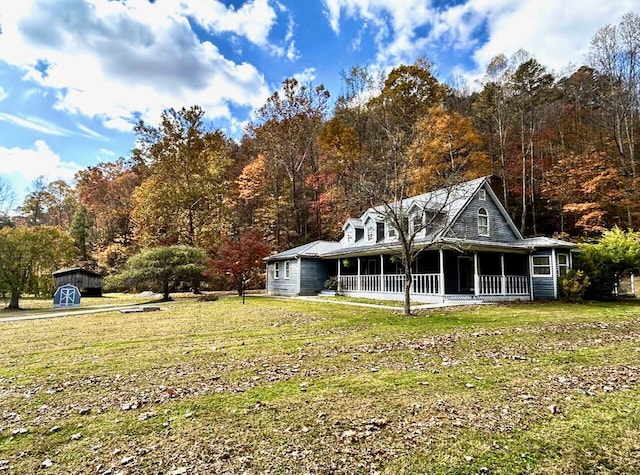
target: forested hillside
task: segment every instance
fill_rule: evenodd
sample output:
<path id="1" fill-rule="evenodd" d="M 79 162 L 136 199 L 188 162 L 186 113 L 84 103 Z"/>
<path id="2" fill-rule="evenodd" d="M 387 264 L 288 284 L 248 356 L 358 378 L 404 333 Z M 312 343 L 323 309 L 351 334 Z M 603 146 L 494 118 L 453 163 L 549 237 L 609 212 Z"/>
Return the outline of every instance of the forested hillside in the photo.
<path id="1" fill-rule="evenodd" d="M 91 262 L 108 273 L 121 269 L 127 258 L 143 248 L 156 245 L 185 244 L 199 247 L 213 254 L 225 238 L 239 238 L 248 231 L 258 231 L 275 251 L 317 239 L 337 239 L 346 218 L 362 213 L 375 193 L 370 187 L 392 180 L 405 180 L 407 194 L 425 192 L 452 174 L 463 180 L 491 174 L 497 192 L 524 235 L 564 233 L 570 236 L 593 236 L 612 226 L 636 228 L 640 222 L 640 140 L 640 15 L 628 13 L 620 24 L 604 27 L 593 38 L 584 64 L 560 73 L 553 72 L 523 50 L 511 57 L 495 56 L 480 83 L 457 87 L 438 81 L 435 66 L 424 58 L 411 65 L 399 65 L 381 77 L 358 65 L 344 73 L 340 92 L 288 78 L 255 114 L 240 140 L 233 140 L 222 131 L 209 128 L 203 111 L 197 104 L 164 111 L 157 125 L 141 122 L 134 128 L 139 141 L 130 155 L 77 172 L 75 183 L 36 181 L 20 209 L 16 224 L 31 226 L 59 226 L 74 239 L 78 252 L 77 261 Z M 361 193 L 365 182 L 370 193 Z"/>

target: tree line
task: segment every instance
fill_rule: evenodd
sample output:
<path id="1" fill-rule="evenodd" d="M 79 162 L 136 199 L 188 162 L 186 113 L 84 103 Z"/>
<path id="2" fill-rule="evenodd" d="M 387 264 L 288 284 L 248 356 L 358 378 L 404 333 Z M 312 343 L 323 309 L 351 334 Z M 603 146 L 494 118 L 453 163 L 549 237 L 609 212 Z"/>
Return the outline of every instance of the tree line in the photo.
<path id="1" fill-rule="evenodd" d="M 316 239 L 337 239 L 345 220 L 360 213 L 393 190 L 395 199 L 422 193 L 447 182 L 491 175 L 503 203 L 524 235 L 551 234 L 591 238 L 612 227 L 635 228 L 640 218 L 638 135 L 640 131 L 640 15 L 629 12 L 618 25 L 604 26 L 592 39 L 585 64 L 559 76 L 525 51 L 494 57 L 476 88 L 454 87 L 437 80 L 432 64 L 424 57 L 378 76 L 360 65 L 343 72 L 341 93 L 334 98 L 323 85 L 304 84 L 290 77 L 265 101 L 239 141 L 209 127 L 203 109 L 197 105 L 163 111 L 158 126 L 141 121 L 135 127 L 136 147 L 129 156 L 89 167 L 76 173 L 74 182 L 35 180 L 12 225 L 32 227 L 53 226 L 71 238 L 76 248 L 76 261 L 114 274 L 124 269 L 127 259 L 146 248 L 179 245 L 202 248 L 214 262 L 233 243 L 246 242 L 247 233 L 278 251 Z M 0 181 L 0 226 L 9 226 L 5 205 L 9 191 Z"/>

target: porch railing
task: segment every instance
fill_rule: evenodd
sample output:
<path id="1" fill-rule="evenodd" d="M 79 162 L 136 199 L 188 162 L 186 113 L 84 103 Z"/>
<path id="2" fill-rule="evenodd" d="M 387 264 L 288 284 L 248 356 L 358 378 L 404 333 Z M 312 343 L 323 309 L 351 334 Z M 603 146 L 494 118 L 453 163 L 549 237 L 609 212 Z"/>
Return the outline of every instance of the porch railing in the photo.
<path id="1" fill-rule="evenodd" d="M 339 285 L 340 291 L 351 292 L 377 292 L 400 293 L 404 292 L 405 278 L 404 274 L 391 274 L 387 275 L 341 275 Z M 529 282 L 527 276 L 509 275 L 480 275 L 480 295 L 490 296 L 495 295 L 529 295 Z M 439 295 L 440 288 L 440 274 L 412 274 L 413 281 L 411 290 L 412 294 L 431 295 Z"/>
<path id="2" fill-rule="evenodd" d="M 406 279 L 403 274 L 393 274 L 391 275 L 356 275 L 340 276 L 340 288 L 342 291 L 378 292 L 403 293 Z M 439 294 L 439 274 L 414 274 L 412 277 L 412 293 L 417 294 Z"/>
<path id="3" fill-rule="evenodd" d="M 529 293 L 528 276 L 508 275 L 480 275 L 480 295 L 525 295 Z"/>

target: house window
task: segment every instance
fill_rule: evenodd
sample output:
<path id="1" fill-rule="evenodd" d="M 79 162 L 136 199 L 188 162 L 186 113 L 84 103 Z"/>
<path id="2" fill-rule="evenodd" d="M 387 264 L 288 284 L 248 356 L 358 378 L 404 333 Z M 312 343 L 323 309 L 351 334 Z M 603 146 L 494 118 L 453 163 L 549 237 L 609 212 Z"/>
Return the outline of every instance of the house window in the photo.
<path id="1" fill-rule="evenodd" d="M 284 279 L 289 279 L 290 277 L 290 263 L 289 261 L 285 261 L 284 264 Z"/>
<path id="2" fill-rule="evenodd" d="M 393 225 L 389 224 L 387 224 L 387 237 L 390 239 L 396 239 L 397 235 L 397 231 L 396 229 Z"/>
<path id="3" fill-rule="evenodd" d="M 478 195 L 478 199 L 481 201 L 486 201 L 486 190 L 484 189 L 480 189 Z"/>
<path id="4" fill-rule="evenodd" d="M 280 277 L 280 267 L 279 262 L 276 262 L 274 265 L 274 279 L 279 279 Z"/>
<path id="5" fill-rule="evenodd" d="M 411 234 L 417 234 L 421 231 L 422 231 L 424 223 L 423 224 L 423 219 L 421 214 L 416 213 L 412 216 L 410 221 L 411 225 L 411 231 L 410 229 Z"/>
<path id="6" fill-rule="evenodd" d="M 478 234 L 481 236 L 489 236 L 489 216 L 487 210 L 483 208 L 478 209 Z"/>
<path id="7" fill-rule="evenodd" d="M 374 226 L 370 225 L 366 227 L 366 238 L 367 242 L 375 242 L 376 233 L 376 229 Z"/>
<path id="8" fill-rule="evenodd" d="M 568 271 L 569 269 L 569 256 L 566 254 L 559 254 L 557 255 L 558 263 L 558 275 L 561 276 L 565 275 Z"/>
<path id="9" fill-rule="evenodd" d="M 533 276 L 550 276 L 551 274 L 550 256 L 533 256 Z"/>

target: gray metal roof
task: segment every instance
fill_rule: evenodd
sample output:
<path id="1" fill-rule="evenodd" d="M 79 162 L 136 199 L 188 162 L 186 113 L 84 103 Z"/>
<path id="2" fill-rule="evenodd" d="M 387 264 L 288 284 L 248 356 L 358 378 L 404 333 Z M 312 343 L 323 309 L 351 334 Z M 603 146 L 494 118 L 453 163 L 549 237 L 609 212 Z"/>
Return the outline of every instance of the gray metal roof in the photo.
<path id="1" fill-rule="evenodd" d="M 415 205 L 427 210 L 435 210 L 446 215 L 445 222 L 440 231 L 415 240 L 416 247 L 426 246 L 465 248 L 471 250 L 510 250 L 523 252 L 540 248 L 561 248 L 570 249 L 578 246 L 574 243 L 546 237 L 523 238 L 519 231 L 489 185 L 486 188 L 501 211 L 509 225 L 520 239 L 513 242 L 497 242 L 473 240 L 445 237 L 445 233 L 482 186 L 489 182 L 487 177 L 482 177 L 456 185 L 405 199 L 391 205 L 404 212 L 408 211 Z M 398 251 L 400 242 L 387 242 L 367 243 L 363 237 L 357 241 L 343 245 L 333 241 L 316 241 L 270 256 L 264 260 L 281 260 L 302 257 L 344 257 Z M 355 227 L 363 227 L 366 216 L 384 215 L 385 204 L 367 209 L 359 218 L 349 218 L 342 229 L 351 224 Z"/>
<path id="2" fill-rule="evenodd" d="M 98 277 L 102 277 L 102 274 L 85 268 L 79 267 L 72 267 L 68 268 L 59 269 L 51 273 L 54 276 L 60 276 L 73 273 L 82 273 Z"/>
<path id="3" fill-rule="evenodd" d="M 318 240 L 290 249 L 286 250 L 268 257 L 264 259 L 268 261 L 275 260 L 283 260 L 301 257 L 319 257 L 338 249 L 343 249 L 340 243 L 333 241 L 328 241 Z"/>
<path id="4" fill-rule="evenodd" d="M 524 247 L 537 248 L 578 248 L 577 244 L 570 242 L 547 237 L 540 236 L 536 237 L 526 238 L 518 242 L 518 244 Z"/>
<path id="5" fill-rule="evenodd" d="M 450 218 L 455 217 L 468 201 L 486 181 L 488 177 L 481 177 L 476 179 L 465 182 L 449 187 L 436 190 L 412 197 L 407 198 L 392 204 L 391 206 L 395 206 L 404 211 L 409 211 L 415 204 L 426 209 L 441 210 L 446 213 Z M 361 219 L 368 213 L 383 213 L 386 205 L 378 205 L 378 206 L 370 208 L 363 213 Z"/>

